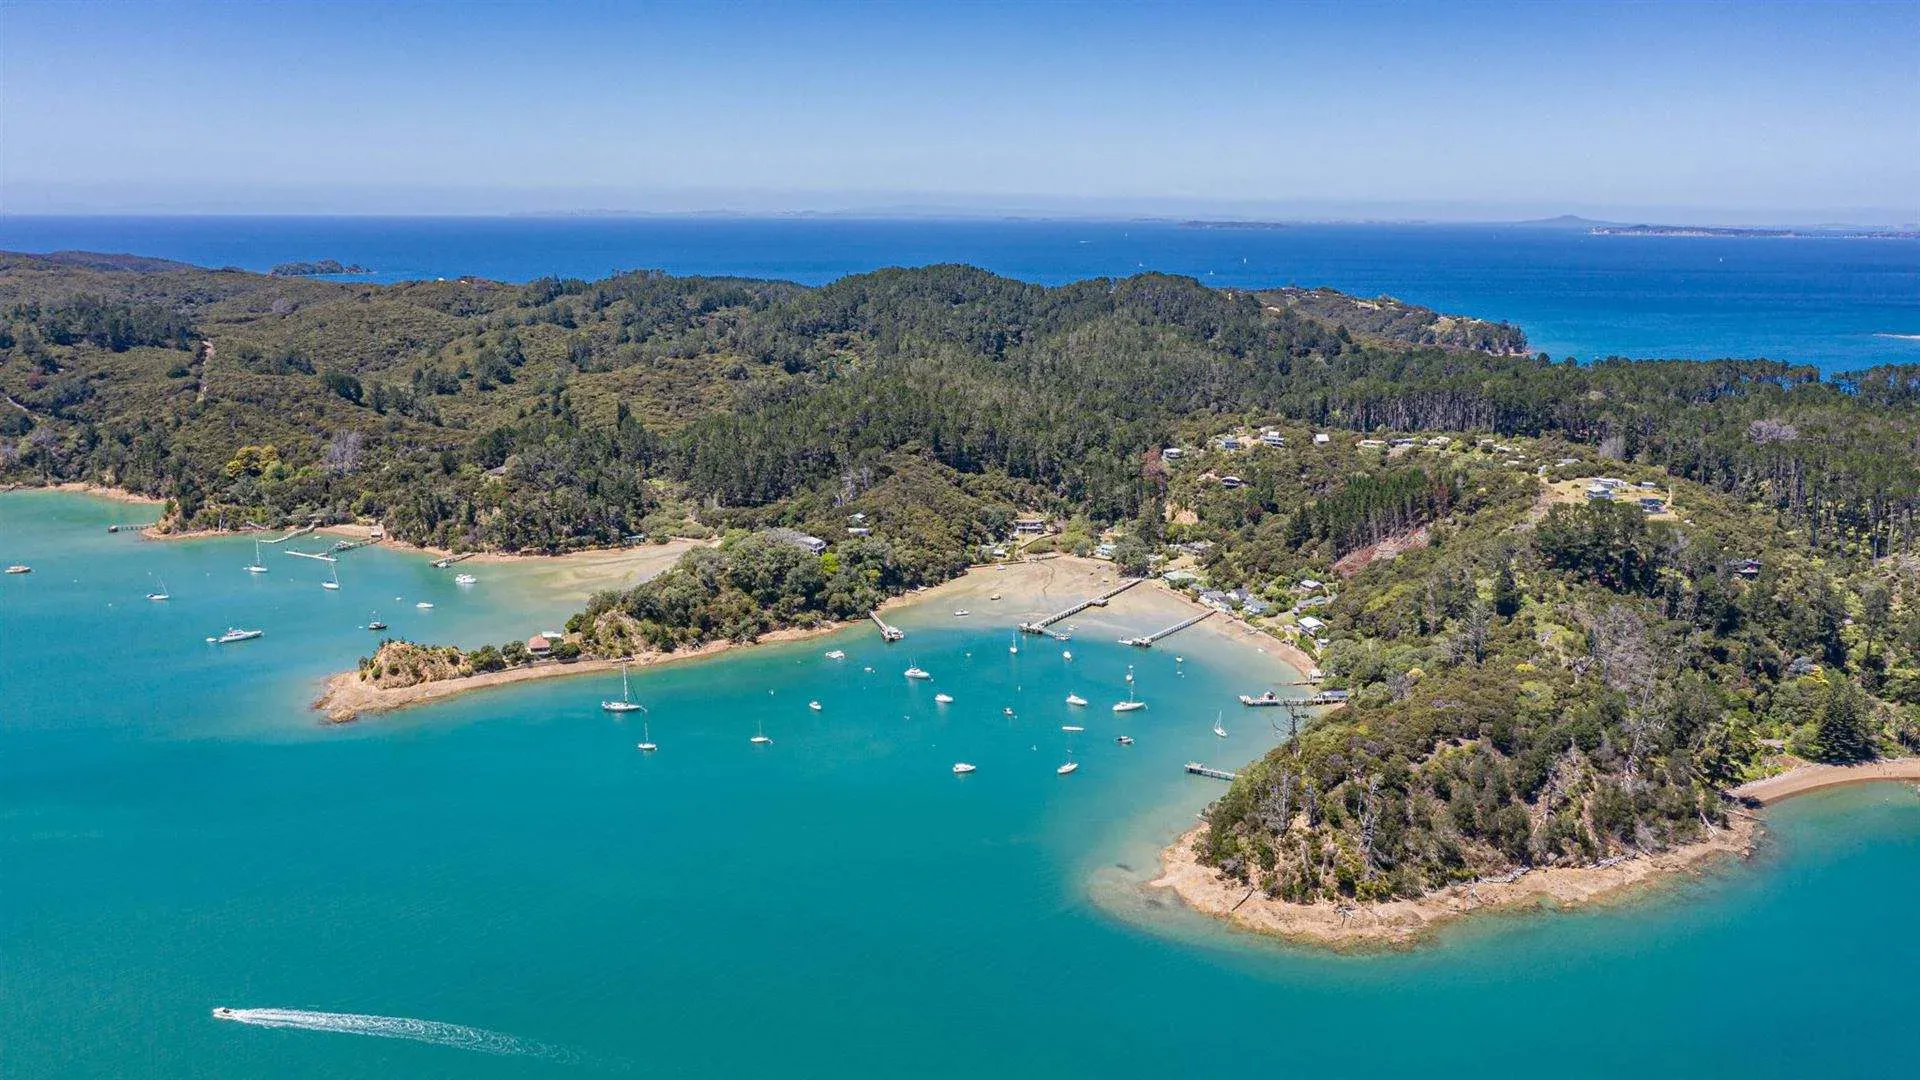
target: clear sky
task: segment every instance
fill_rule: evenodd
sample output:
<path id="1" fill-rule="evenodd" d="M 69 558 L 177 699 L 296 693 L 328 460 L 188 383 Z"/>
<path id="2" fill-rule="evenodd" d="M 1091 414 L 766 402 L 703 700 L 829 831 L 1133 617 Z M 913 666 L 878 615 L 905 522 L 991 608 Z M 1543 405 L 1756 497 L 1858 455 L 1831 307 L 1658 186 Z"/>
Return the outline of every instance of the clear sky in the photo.
<path id="1" fill-rule="evenodd" d="M 0 212 L 423 212 L 888 210 L 1480 219 L 1558 214 L 1719 222 L 1920 221 L 1920 4 L 1001 4 L 84 3 L 0 1 Z"/>

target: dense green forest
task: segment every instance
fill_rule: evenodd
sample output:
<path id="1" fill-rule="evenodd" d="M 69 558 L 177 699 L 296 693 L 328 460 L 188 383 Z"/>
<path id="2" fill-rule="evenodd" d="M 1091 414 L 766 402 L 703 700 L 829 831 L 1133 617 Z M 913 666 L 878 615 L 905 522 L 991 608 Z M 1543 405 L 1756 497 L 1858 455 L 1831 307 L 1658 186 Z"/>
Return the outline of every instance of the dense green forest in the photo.
<path id="1" fill-rule="evenodd" d="M 1248 769 L 1210 813 L 1209 859 L 1289 899 L 1400 895 L 1511 866 L 1583 861 L 1685 841 L 1724 813 L 1717 793 L 1778 755 L 1841 760 L 1920 747 L 1920 448 L 1920 368 L 1882 369 L 1823 379 L 1815 370 L 1769 361 L 1558 362 L 1525 354 L 1513 328 L 1323 292 L 1235 293 L 1160 274 L 1042 288 L 959 265 L 873 272 L 821 287 L 633 272 L 598 281 L 355 283 L 206 270 L 141 258 L 0 255 L 0 481 L 112 483 L 170 500 L 166 528 L 377 519 L 397 538 L 455 548 L 554 551 L 668 535 L 721 537 L 652 583 L 596 599 L 568 628 L 588 656 L 673 648 L 857 614 L 884 597 L 956 574 L 1032 512 L 1064 525 L 1054 546 L 1083 547 L 1104 536 L 1130 571 L 1181 558 L 1213 588 L 1240 587 L 1327 623 L 1301 640 L 1353 703 L 1307 722 L 1299 737 Z M 1554 484 L 1597 475 L 1647 483 L 1674 511 L 1556 497 Z M 1215 435 L 1268 429 L 1254 450 L 1215 448 Z M 818 555 L 764 530 L 796 529 L 827 541 Z M 1338 582 L 1332 593 L 1304 595 L 1306 576 Z"/>

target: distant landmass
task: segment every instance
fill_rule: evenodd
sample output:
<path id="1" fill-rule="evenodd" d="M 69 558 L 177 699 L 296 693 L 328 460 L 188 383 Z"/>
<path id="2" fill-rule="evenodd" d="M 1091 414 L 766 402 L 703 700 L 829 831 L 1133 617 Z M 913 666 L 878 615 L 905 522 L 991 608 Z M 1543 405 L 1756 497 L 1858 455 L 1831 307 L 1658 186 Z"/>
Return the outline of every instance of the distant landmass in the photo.
<path id="1" fill-rule="evenodd" d="M 1818 228 L 1763 228 L 1674 225 L 1624 225 L 1596 224 L 1590 230 L 1592 235 L 1615 236 L 1778 238 L 1857 239 L 1920 239 L 1920 231 L 1895 229 Z"/>
<path id="2" fill-rule="evenodd" d="M 1223 230 L 1276 230 L 1288 228 L 1286 223 L 1274 221 L 1244 220 L 1188 220 L 1180 222 L 1180 228 Z"/>
<path id="3" fill-rule="evenodd" d="M 337 260 L 327 259 L 316 261 L 298 261 L 282 263 L 275 266 L 269 272 L 271 276 L 322 276 L 371 273 L 370 268 L 357 264 L 344 265 Z"/>

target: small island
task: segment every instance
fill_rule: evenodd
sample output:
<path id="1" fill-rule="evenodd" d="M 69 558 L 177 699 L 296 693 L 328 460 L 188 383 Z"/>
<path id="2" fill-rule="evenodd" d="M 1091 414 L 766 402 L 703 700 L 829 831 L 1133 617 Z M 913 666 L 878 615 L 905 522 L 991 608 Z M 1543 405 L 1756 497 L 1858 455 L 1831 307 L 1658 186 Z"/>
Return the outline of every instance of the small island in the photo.
<path id="1" fill-rule="evenodd" d="M 334 276 L 372 273 L 370 268 L 357 264 L 344 264 L 332 258 L 315 261 L 294 261 L 277 264 L 269 272 L 269 276 Z"/>

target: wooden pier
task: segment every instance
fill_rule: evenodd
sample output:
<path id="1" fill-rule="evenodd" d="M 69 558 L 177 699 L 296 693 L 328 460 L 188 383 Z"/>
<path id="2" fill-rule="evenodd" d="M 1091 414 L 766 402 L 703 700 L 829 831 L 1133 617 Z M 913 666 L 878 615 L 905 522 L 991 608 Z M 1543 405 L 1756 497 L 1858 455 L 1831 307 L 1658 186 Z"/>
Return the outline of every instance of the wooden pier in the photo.
<path id="1" fill-rule="evenodd" d="M 437 569 L 444 569 L 472 557 L 474 553 L 469 552 L 449 556 L 432 562 L 432 566 Z"/>
<path id="2" fill-rule="evenodd" d="M 1230 771 L 1214 768 L 1198 762 L 1191 761 L 1186 764 L 1185 769 L 1187 773 L 1224 781 L 1231 782 L 1236 779 L 1236 774 Z"/>
<path id="3" fill-rule="evenodd" d="M 284 535 L 277 538 L 259 541 L 268 545 L 277 545 L 298 536 L 313 532 L 317 529 L 317 524 L 308 524 L 308 525 L 295 528 Z"/>
<path id="4" fill-rule="evenodd" d="M 1064 610 L 1045 616 L 1037 620 L 1019 624 L 1019 630 L 1024 633 L 1049 636 L 1059 640 L 1066 640 L 1065 636 L 1049 630 L 1050 626 L 1091 607 L 1104 607 L 1114 597 L 1146 579 L 1140 578 L 1129 578 L 1107 591 Z"/>
<path id="5" fill-rule="evenodd" d="M 1145 648 L 1150 647 L 1156 642 L 1182 630 L 1197 624 L 1218 613 L 1216 609 L 1210 609 L 1152 634 L 1136 637 L 1119 639 L 1122 644 Z"/>
<path id="6" fill-rule="evenodd" d="M 903 639 L 905 635 L 904 631 L 885 622 L 880 616 L 877 609 L 869 613 L 872 620 L 879 628 L 884 642 L 892 643 Z"/>
<path id="7" fill-rule="evenodd" d="M 338 561 L 332 554 L 315 553 L 293 550 L 288 550 L 282 553 L 292 557 L 302 557 L 330 563 Z"/>
<path id="8" fill-rule="evenodd" d="M 358 540 L 341 540 L 337 542 L 329 549 L 329 553 L 335 555 L 378 543 L 378 539 L 372 538 Z"/>

